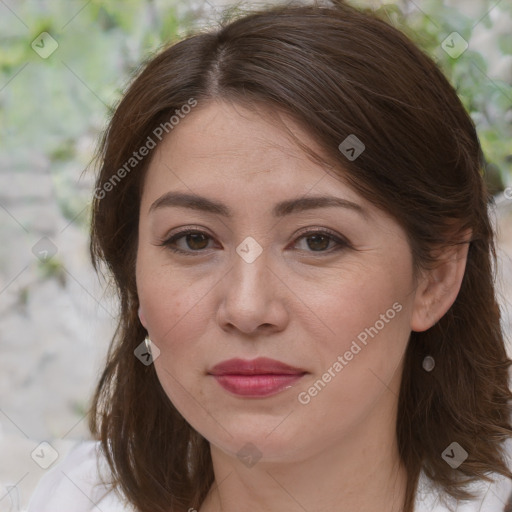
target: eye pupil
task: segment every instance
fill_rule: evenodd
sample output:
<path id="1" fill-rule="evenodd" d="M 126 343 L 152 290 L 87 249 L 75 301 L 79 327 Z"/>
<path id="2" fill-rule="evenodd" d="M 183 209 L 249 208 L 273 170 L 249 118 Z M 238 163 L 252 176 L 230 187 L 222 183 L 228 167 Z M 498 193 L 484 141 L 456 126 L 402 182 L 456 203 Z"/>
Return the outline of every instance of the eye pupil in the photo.
<path id="1" fill-rule="evenodd" d="M 206 247 L 208 242 L 207 238 L 204 234 L 196 233 L 190 233 L 186 235 L 187 243 L 187 245 L 192 249 L 200 250 Z M 189 243 L 190 239 L 197 241 L 196 238 L 202 238 L 204 243 L 205 241 L 206 243 L 202 245 L 194 247 L 194 243 L 193 241 L 191 246 Z"/>
<path id="2" fill-rule="evenodd" d="M 308 247 L 313 250 L 324 250 L 328 247 L 329 243 L 329 237 L 325 236 L 326 235 L 316 234 L 318 235 L 313 235 L 309 237 L 308 237 Z M 319 239 L 323 239 L 325 243 L 327 240 L 327 244 L 324 243 L 319 245 L 314 241 L 312 246 L 309 242 L 312 239 L 318 241 Z"/>

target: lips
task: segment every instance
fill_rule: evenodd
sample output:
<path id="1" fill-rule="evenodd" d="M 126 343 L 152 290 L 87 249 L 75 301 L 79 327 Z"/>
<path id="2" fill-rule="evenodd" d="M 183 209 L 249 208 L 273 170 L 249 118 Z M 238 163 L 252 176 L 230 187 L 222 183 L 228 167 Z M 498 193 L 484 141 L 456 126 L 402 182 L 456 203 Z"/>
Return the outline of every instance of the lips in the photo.
<path id="1" fill-rule="evenodd" d="M 236 395 L 247 397 L 259 398 L 274 395 L 290 387 L 307 373 L 304 369 L 293 367 L 279 361 L 267 358 L 258 358 L 253 360 L 233 359 L 225 361 L 214 366 L 208 373 L 213 376 L 218 383 L 226 390 Z"/>
<path id="2" fill-rule="evenodd" d="M 253 360 L 231 359 L 215 365 L 209 373 L 213 375 L 225 375 L 229 374 L 246 375 L 267 375 L 271 374 L 284 375 L 290 375 L 307 373 L 302 369 L 293 367 L 279 361 L 267 358 L 258 358 Z"/>

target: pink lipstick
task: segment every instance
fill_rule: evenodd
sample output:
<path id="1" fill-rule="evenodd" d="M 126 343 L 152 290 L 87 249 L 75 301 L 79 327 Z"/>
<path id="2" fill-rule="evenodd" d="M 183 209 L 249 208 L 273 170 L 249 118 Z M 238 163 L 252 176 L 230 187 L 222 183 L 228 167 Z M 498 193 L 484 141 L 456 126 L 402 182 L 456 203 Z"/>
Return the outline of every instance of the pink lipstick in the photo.
<path id="1" fill-rule="evenodd" d="M 213 376 L 218 383 L 226 390 L 238 396 L 260 398 L 274 395 L 289 387 L 307 373 L 305 370 L 287 365 L 279 361 L 267 358 L 258 358 L 253 360 L 231 359 L 215 365 L 208 373 Z"/>

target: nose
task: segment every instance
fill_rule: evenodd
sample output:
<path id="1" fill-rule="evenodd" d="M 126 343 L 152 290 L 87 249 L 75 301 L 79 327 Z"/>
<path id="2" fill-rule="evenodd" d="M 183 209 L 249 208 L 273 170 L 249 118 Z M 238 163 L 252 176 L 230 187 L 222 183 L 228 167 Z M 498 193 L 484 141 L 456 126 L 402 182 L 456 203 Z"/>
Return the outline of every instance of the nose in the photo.
<path id="1" fill-rule="evenodd" d="M 218 311 L 217 319 L 221 328 L 226 331 L 238 331 L 248 335 L 270 334 L 285 329 L 289 319 L 286 304 L 285 294 L 288 289 L 270 265 L 268 250 L 264 250 L 253 262 L 248 262 L 237 253 L 234 257 L 234 264 L 219 284 L 222 295 Z"/>

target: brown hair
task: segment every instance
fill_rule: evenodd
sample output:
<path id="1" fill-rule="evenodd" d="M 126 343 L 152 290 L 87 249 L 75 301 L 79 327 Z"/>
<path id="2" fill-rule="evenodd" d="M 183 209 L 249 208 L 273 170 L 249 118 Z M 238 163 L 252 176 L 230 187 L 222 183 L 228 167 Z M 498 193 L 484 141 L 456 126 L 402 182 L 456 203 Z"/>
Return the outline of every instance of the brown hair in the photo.
<path id="1" fill-rule="evenodd" d="M 493 282 L 493 266 L 496 262 L 493 234 L 487 211 L 488 194 L 481 175 L 483 158 L 474 125 L 453 89 L 434 63 L 398 30 L 372 14 L 355 9 L 338 0 L 331 6 L 279 6 L 244 15 L 213 31 L 193 35 L 161 51 L 144 66 L 115 111 L 97 153 L 102 165 L 97 179 L 91 230 L 91 254 L 96 270 L 104 262 L 112 276 L 121 301 L 119 322 L 94 399 L 90 421 L 91 432 L 99 438 L 113 474 L 113 482 L 140 511 L 157 512 L 199 509 L 214 479 L 208 442 L 185 421 L 163 391 L 153 366 L 142 365 L 133 352 L 147 335 L 137 316 L 138 302 L 135 272 L 139 208 L 143 179 L 151 157 L 141 160 L 106 192 L 106 185 L 161 123 L 193 98 L 200 103 L 216 98 L 258 108 L 268 106 L 295 119 L 320 146 L 322 156 L 305 149 L 376 206 L 390 213 L 406 230 L 417 269 L 434 265 L 433 248 L 458 242 L 460 233 L 472 229 L 466 269 L 459 295 L 447 313 L 428 331 L 411 333 L 405 359 L 396 429 L 400 455 L 408 472 L 405 511 L 412 512 L 420 469 L 457 499 L 470 498 L 465 485 L 494 471 L 512 478 L 505 462 L 502 442 L 511 436 L 508 370 L 511 361 L 507 358 Z M 440 455 L 455 440 L 470 453 L 466 461 L 454 471 Z M 356 160 L 350 161 L 337 147 L 348 135 L 356 135 L 367 147 Z M 422 360 L 430 354 L 437 364 L 431 373 L 422 370 Z"/>

